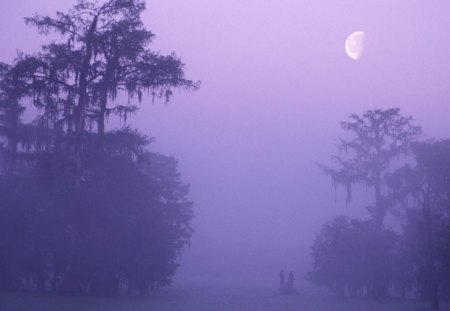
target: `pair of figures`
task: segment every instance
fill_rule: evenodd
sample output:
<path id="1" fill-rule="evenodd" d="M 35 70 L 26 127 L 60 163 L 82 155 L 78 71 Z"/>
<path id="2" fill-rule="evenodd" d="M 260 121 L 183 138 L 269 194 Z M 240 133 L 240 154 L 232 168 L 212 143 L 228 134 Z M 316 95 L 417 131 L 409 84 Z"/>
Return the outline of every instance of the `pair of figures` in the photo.
<path id="1" fill-rule="evenodd" d="M 288 282 L 286 284 L 285 279 L 285 275 L 284 270 L 281 270 L 280 273 L 280 288 L 294 288 L 294 281 L 295 279 L 293 271 L 290 271 L 288 278 Z"/>

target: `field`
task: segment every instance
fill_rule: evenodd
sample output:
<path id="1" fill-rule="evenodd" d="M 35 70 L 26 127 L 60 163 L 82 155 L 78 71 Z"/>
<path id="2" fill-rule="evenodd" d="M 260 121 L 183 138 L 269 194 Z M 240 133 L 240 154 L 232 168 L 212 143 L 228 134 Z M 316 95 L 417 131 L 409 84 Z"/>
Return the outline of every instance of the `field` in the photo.
<path id="1" fill-rule="evenodd" d="M 7 311 L 141 311 L 155 310 L 160 311 L 213 311 L 220 310 L 283 311 L 297 310 L 306 311 L 408 311 L 430 310 L 428 303 L 409 300 L 393 300 L 378 302 L 359 299 L 351 299 L 339 301 L 334 298 L 302 293 L 297 296 L 274 296 L 271 289 L 263 288 L 249 288 L 212 286 L 207 287 L 195 286 L 176 286 L 168 292 L 149 297 L 130 297 L 108 298 L 88 297 L 76 298 L 72 297 L 46 296 L 22 293 L 0 293 L 0 311 Z M 450 310 L 450 304 L 446 303 L 442 305 L 441 310 Z"/>

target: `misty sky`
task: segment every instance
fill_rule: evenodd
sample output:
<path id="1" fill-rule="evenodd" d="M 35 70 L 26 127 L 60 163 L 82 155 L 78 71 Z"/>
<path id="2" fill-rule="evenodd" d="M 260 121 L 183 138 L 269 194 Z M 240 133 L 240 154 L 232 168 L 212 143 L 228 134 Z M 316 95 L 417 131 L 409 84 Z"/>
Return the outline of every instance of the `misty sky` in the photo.
<path id="1" fill-rule="evenodd" d="M 378 0 L 368 1 L 302 0 L 147 0 L 147 10 L 143 17 L 146 24 L 156 35 L 153 48 L 164 53 L 175 52 L 186 62 L 187 77 L 203 81 L 199 92 L 177 92 L 168 106 L 158 102 L 153 105 L 148 101 L 131 121 L 131 125 L 157 138 L 151 149 L 179 158 L 183 179 L 191 183 L 191 197 L 195 202 L 194 236 L 191 249 L 184 254 L 180 278 L 206 277 L 219 278 L 225 273 L 234 277 L 259 278 L 273 278 L 276 286 L 278 269 L 296 270 L 300 277 L 307 269 L 310 244 L 323 223 L 339 213 L 363 217 L 367 214 L 360 203 L 371 198 L 361 198 L 346 208 L 343 191 L 337 193 L 337 199 L 328 179 L 319 172 L 315 162 L 328 162 L 330 154 L 334 153 L 336 138 L 343 136 L 338 123 L 350 114 L 376 108 L 400 107 L 404 114 L 412 114 L 417 122 L 424 127 L 425 137 L 449 138 L 450 87 L 450 1 Z M 36 51 L 46 39 L 38 36 L 35 30 L 24 25 L 23 18 L 36 12 L 47 13 L 66 9 L 73 4 L 74 0 L 2 0 L 0 12 L 1 43 L 0 60 L 8 62 L 14 58 L 17 49 L 26 52 Z M 359 61 L 352 60 L 345 54 L 344 43 L 347 36 L 358 29 L 366 33 L 366 51 Z"/>

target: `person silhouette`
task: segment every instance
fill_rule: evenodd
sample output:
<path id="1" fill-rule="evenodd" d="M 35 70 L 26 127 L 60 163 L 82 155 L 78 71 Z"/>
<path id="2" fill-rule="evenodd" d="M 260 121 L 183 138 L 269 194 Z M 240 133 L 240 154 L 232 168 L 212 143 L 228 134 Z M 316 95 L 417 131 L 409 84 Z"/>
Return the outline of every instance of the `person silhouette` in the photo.
<path id="1" fill-rule="evenodd" d="M 289 288 L 294 288 L 294 281 L 295 279 L 293 271 L 292 270 L 289 274 L 288 285 Z"/>
<path id="2" fill-rule="evenodd" d="M 279 276 L 280 282 L 280 287 L 284 287 L 285 283 L 285 276 L 283 268 L 280 272 Z"/>

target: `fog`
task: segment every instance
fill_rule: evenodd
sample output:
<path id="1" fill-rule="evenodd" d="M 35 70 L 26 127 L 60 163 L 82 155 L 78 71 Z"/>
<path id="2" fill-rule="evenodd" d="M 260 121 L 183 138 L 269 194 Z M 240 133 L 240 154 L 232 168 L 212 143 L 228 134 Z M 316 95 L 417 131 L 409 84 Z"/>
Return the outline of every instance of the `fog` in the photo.
<path id="1" fill-rule="evenodd" d="M 195 202 L 191 247 L 185 251 L 175 281 L 185 283 L 192 282 L 277 285 L 279 269 L 294 270 L 299 282 L 311 268 L 310 245 L 325 222 L 340 214 L 368 218 L 364 205 L 373 201 L 372 192 L 359 187 L 354 201 L 346 205 L 344 188 L 335 192 L 328 177 L 321 173 L 316 163 L 330 163 L 330 156 L 336 153 L 337 138 L 344 136 L 339 123 L 353 113 L 362 113 L 368 109 L 399 107 L 404 115 L 413 115 L 415 122 L 423 126 L 425 138 L 446 138 L 449 129 L 448 118 L 450 111 L 450 20 L 450 2 L 443 0 L 429 4 L 422 1 L 363 1 L 231 0 L 225 1 L 203 0 L 149 0 L 142 20 L 156 36 L 152 49 L 165 53 L 176 52 L 186 65 L 186 77 L 203 82 L 199 91 L 176 91 L 167 106 L 160 100 L 144 100 L 139 113 L 129 119 L 129 125 L 157 139 L 150 149 L 178 158 L 183 179 L 191 184 L 190 198 Z M 1 40 L 0 61 L 11 62 L 17 51 L 31 52 L 48 39 L 36 36 L 36 30 L 24 24 L 23 17 L 36 13 L 51 14 L 56 10 L 65 10 L 73 4 L 73 0 L 2 0 L 0 15 Z M 348 35 L 357 29 L 366 32 L 366 48 L 361 59 L 355 62 L 345 54 L 344 43 Z M 117 126 L 117 121 L 111 120 L 107 127 Z"/>

